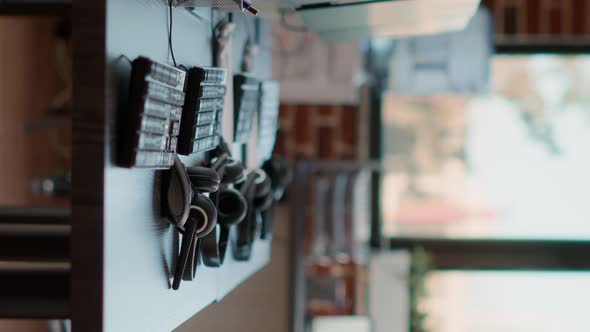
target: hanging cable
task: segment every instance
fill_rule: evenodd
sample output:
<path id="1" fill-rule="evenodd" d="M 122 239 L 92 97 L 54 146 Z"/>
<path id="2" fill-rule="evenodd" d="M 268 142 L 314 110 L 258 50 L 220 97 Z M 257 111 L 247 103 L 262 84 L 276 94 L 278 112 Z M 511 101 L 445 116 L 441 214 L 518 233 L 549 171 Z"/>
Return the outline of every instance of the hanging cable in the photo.
<path id="1" fill-rule="evenodd" d="M 119 59 L 120 58 L 123 59 L 129 63 L 130 64 L 132 64 L 132 61 L 128 56 L 124 55 L 120 55 Z"/>
<path id="2" fill-rule="evenodd" d="M 169 0 L 169 28 L 168 33 L 169 31 L 168 37 L 168 41 L 170 52 L 174 66 L 177 67 L 177 65 L 173 48 L 172 38 L 173 20 L 173 9 L 172 0 Z"/>
<path id="3" fill-rule="evenodd" d="M 212 37 L 213 39 L 215 35 L 215 13 L 213 8 L 211 8 L 210 11 L 210 26 Z"/>

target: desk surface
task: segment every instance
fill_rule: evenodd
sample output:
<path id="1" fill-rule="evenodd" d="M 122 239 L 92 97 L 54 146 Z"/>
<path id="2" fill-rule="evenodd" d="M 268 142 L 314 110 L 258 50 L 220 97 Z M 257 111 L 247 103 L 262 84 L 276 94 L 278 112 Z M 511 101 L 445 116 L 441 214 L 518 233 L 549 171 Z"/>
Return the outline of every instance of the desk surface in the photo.
<path id="1" fill-rule="evenodd" d="M 74 193 L 73 205 L 71 317 L 74 331 L 170 331 L 209 304 L 220 299 L 269 262 L 270 256 L 270 241 L 257 241 L 252 261 L 245 263 L 234 261 L 229 251 L 226 264 L 219 270 L 200 265 L 195 282 L 183 282 L 179 291 L 171 290 L 171 276 L 179 241 L 173 229 L 161 215 L 159 191 L 161 171 L 120 168 L 113 162 L 117 140 L 116 132 L 118 113 L 125 111 L 130 64 L 122 55 L 132 59 L 140 55 L 171 64 L 168 48 L 168 8 L 153 0 L 94 0 L 73 4 L 75 52 L 74 61 L 76 88 L 75 94 L 76 113 L 74 121 L 73 148 L 75 162 L 73 171 Z M 173 9 L 173 43 L 177 64 L 208 66 L 212 65 L 210 10 L 201 8 L 196 16 L 185 9 Z M 263 43 L 270 40 L 270 23 L 263 20 L 256 23 L 252 18 L 235 13 L 236 28 L 232 43 L 234 68 L 239 68 L 245 43 L 257 27 Z M 255 77 L 270 78 L 270 48 L 263 45 L 257 60 Z M 187 166 L 198 162 L 200 155 L 182 158 Z M 224 126 L 231 125 L 232 117 L 224 117 Z"/>

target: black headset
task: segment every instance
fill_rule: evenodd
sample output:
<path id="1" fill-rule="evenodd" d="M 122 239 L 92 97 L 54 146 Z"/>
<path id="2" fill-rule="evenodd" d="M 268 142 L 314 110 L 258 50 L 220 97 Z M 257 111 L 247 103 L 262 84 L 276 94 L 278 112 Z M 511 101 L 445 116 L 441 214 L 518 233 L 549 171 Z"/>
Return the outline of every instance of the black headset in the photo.
<path id="1" fill-rule="evenodd" d="M 257 169 L 248 173 L 247 180 L 239 190 L 243 192 L 248 203 L 248 210 L 244 221 L 238 225 L 238 232 L 233 251 L 235 259 L 241 261 L 249 261 L 251 254 L 252 246 L 258 226 L 262 223 L 260 213 L 272 206 L 273 202 L 271 180 L 262 169 Z"/>
<path id="2" fill-rule="evenodd" d="M 261 208 L 262 224 L 260 235 L 260 239 L 266 239 L 272 232 L 274 221 L 274 208 L 277 202 L 283 199 L 287 188 L 293 177 L 293 171 L 288 161 L 282 157 L 274 156 L 272 158 L 266 161 L 262 167 L 271 180 L 272 194 L 273 199 L 267 202 L 270 206 L 265 205 Z"/>
<path id="3" fill-rule="evenodd" d="M 202 254 L 203 262 L 206 266 L 213 267 L 218 267 L 222 265 L 224 261 L 229 240 L 230 228 L 234 225 L 238 224 L 243 221 L 246 216 L 248 208 L 248 204 L 242 191 L 234 188 L 234 185 L 246 181 L 243 163 L 231 158 L 226 144 L 222 144 L 222 147 L 214 152 L 213 157 L 210 164 L 210 168 L 216 171 L 220 176 L 222 183 L 218 191 L 211 196 L 216 205 L 218 212 L 218 227 L 203 239 Z"/>
<path id="4" fill-rule="evenodd" d="M 176 263 L 174 279 L 172 286 L 175 290 L 179 288 L 181 280 L 193 280 L 196 273 L 200 239 L 211 233 L 217 223 L 217 211 L 213 203 L 204 193 L 218 191 L 220 180 L 219 175 L 215 172 L 200 170 L 199 175 L 195 177 L 194 172 L 188 173 L 187 169 L 177 155 L 172 168 L 164 173 L 163 180 L 163 186 L 165 201 L 165 211 L 171 222 L 183 236 L 180 253 Z"/>
<path id="5" fill-rule="evenodd" d="M 189 231 L 189 237 L 193 235 L 193 240 L 191 244 L 187 243 L 189 250 L 187 257 L 186 267 L 183 272 L 182 279 L 186 281 L 191 281 L 195 279 L 199 258 L 199 254 L 202 240 L 209 235 L 215 228 L 217 221 L 211 222 L 206 220 L 214 215 L 217 219 L 217 211 L 215 206 L 209 198 L 201 194 L 194 195 L 194 197 L 190 207 L 189 220 L 194 217 L 197 222 L 191 223 L 196 225 L 197 229 L 191 233 Z M 184 241 L 186 236 L 183 236 L 183 248 L 185 244 Z"/>
<path id="6" fill-rule="evenodd" d="M 272 186 L 274 193 L 274 197 L 277 202 L 281 200 L 284 196 L 286 190 L 293 178 L 293 172 L 292 168 L 290 164 L 284 157 L 274 156 L 264 163 L 263 167 L 262 167 L 269 176 L 271 178 Z"/>
<path id="7" fill-rule="evenodd" d="M 264 170 L 258 168 L 257 172 L 264 174 L 264 185 L 260 187 L 260 191 L 258 191 L 258 194 L 254 200 L 254 207 L 257 213 L 256 218 L 257 222 L 256 225 L 259 226 L 260 230 L 259 234 L 261 239 L 266 239 L 269 232 L 269 228 L 266 224 L 270 222 L 267 218 L 264 218 L 266 212 L 270 210 L 273 206 L 275 202 L 274 196 L 274 192 L 272 186 L 272 181 L 270 177 Z"/>
<path id="8" fill-rule="evenodd" d="M 247 183 L 253 183 L 253 179 L 247 179 L 240 184 L 240 190 L 233 188 L 225 188 L 228 185 L 221 185 L 225 190 L 220 190 L 217 194 L 217 204 L 219 220 L 216 234 L 212 233 L 205 237 L 203 243 L 203 261 L 206 266 L 217 267 L 223 264 L 225 258 L 229 240 L 230 230 L 232 226 L 237 225 L 243 222 L 247 216 L 248 210 L 247 191 L 251 185 Z"/>
<path id="9" fill-rule="evenodd" d="M 205 193 L 212 193 L 218 191 L 221 180 L 220 177 L 217 172 L 216 172 L 210 168 L 199 166 L 194 166 L 192 167 L 187 167 L 186 170 L 190 182 L 194 190 Z"/>

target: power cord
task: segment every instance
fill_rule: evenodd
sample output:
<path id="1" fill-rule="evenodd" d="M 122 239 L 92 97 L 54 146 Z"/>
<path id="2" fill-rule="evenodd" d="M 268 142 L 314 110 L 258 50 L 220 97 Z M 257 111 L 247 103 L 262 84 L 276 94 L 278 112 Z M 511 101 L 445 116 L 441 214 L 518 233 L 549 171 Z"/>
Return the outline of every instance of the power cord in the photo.
<path id="1" fill-rule="evenodd" d="M 172 40 L 173 20 L 173 6 L 172 1 L 174 0 L 169 0 L 169 28 L 168 33 L 169 31 L 168 37 L 168 41 L 170 52 L 174 66 L 177 67 L 177 63 L 175 57 Z"/>
<path id="2" fill-rule="evenodd" d="M 128 56 L 124 55 L 120 55 L 119 58 L 124 60 L 128 62 L 130 64 L 132 64 L 132 61 Z"/>

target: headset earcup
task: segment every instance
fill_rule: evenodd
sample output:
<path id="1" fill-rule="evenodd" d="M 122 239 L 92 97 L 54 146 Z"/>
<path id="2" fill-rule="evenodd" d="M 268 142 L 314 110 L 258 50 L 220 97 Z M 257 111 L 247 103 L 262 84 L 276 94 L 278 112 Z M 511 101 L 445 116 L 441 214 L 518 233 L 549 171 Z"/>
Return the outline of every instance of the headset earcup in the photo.
<path id="1" fill-rule="evenodd" d="M 227 153 L 223 153 L 225 154 L 222 154 L 217 157 L 211 159 L 209 163 L 208 167 L 217 173 L 221 181 L 222 180 L 223 180 L 225 172 L 225 168 L 229 160 L 229 156 Z"/>
<path id="2" fill-rule="evenodd" d="M 225 166 L 225 172 L 222 181 L 225 182 L 235 183 L 243 178 L 244 170 L 244 165 L 239 161 L 232 159 L 231 158 Z"/>
<path id="3" fill-rule="evenodd" d="M 246 216 L 248 209 L 248 205 L 246 200 L 240 192 L 226 185 L 221 187 L 219 191 L 216 194 L 216 199 L 218 214 L 218 223 L 225 225 L 234 225 L 240 223 Z"/>
<path id="4" fill-rule="evenodd" d="M 213 202 L 206 196 L 202 194 L 199 193 L 195 194 L 191 203 L 190 209 L 189 218 L 199 218 L 194 220 L 197 224 L 196 236 L 200 238 L 210 233 L 214 228 L 217 224 L 217 210 Z"/>
<path id="5" fill-rule="evenodd" d="M 201 192 L 209 193 L 217 191 L 219 187 L 221 181 L 217 172 L 207 167 L 198 166 L 194 167 L 188 167 L 187 172 L 191 182 L 194 189 Z"/>
<path id="6" fill-rule="evenodd" d="M 163 178 L 163 192 L 165 199 L 165 206 L 168 216 L 175 226 L 182 228 L 185 224 L 189 216 L 190 209 L 189 208 L 192 197 L 192 190 L 189 178 L 185 167 L 177 156 L 175 162 L 172 168 L 164 173 Z"/>
<path id="7" fill-rule="evenodd" d="M 269 194 L 271 191 L 271 182 L 270 178 L 263 170 L 259 169 L 258 169 L 254 172 L 256 172 L 255 184 L 256 188 L 255 197 L 258 198 L 262 198 Z"/>
<path id="8" fill-rule="evenodd" d="M 217 211 L 212 201 L 204 195 L 200 193 L 196 193 L 193 198 L 190 208 L 189 219 L 194 219 L 188 221 L 196 224 L 195 238 L 189 253 L 189 260 L 184 271 L 182 279 L 188 281 L 193 280 L 196 274 L 200 251 L 200 245 L 201 239 L 211 233 L 215 228 L 217 224 Z"/>

